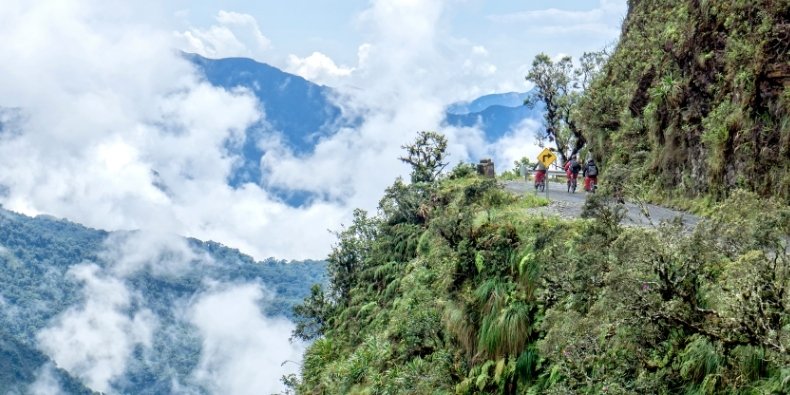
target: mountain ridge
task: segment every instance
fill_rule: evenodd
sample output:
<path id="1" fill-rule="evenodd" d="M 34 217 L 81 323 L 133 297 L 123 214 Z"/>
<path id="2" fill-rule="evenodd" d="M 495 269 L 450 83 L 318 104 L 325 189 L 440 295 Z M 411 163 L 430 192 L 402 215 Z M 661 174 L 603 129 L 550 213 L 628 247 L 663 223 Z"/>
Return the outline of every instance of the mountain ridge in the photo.
<path id="1" fill-rule="evenodd" d="M 111 319 L 86 327 L 102 336 L 113 331 L 112 326 L 127 321 L 153 324 L 148 347 L 139 343 L 127 357 L 125 370 L 110 382 L 115 391 L 130 393 L 168 393 L 174 381 L 196 393 L 208 393 L 204 382 L 196 381 L 191 373 L 199 368 L 199 358 L 203 354 L 202 333 L 186 313 L 202 300 L 223 291 L 246 286 L 261 290 L 263 297 L 255 304 L 261 319 L 291 319 L 293 306 L 309 294 L 309 288 L 315 283 L 324 283 L 325 263 L 318 261 L 279 261 L 273 258 L 259 261 L 216 242 L 136 231 L 106 232 L 47 215 L 29 217 L 0 208 L 0 281 L 4 286 L 0 291 L 3 310 L 0 319 L 11 352 L 19 361 L 28 361 L 11 376 L 0 376 L 0 388 L 25 388 L 45 365 L 57 366 L 59 349 L 52 337 L 68 325 L 96 320 L 96 314 L 111 314 Z M 76 382 L 89 383 L 82 368 L 68 365 L 64 366 L 75 371 L 51 370 L 65 388 Z M 113 289 L 107 302 L 96 298 L 100 289 Z M 87 348 L 83 351 L 88 356 L 102 351 Z M 55 362 L 42 358 L 42 351 Z M 120 297 L 130 299 L 109 302 Z"/>
<path id="2" fill-rule="evenodd" d="M 523 106 L 526 99 L 527 99 L 533 94 L 532 90 L 528 92 L 505 92 L 488 94 L 477 98 L 471 101 L 454 103 L 448 106 L 447 111 L 448 114 L 460 115 L 472 113 L 478 113 L 483 111 L 492 106 L 515 107 Z"/>
<path id="3" fill-rule="evenodd" d="M 265 186 L 264 174 L 260 170 L 260 160 L 264 152 L 258 142 L 274 133 L 283 138 L 283 143 L 297 155 L 308 155 L 320 139 L 333 135 L 340 127 L 356 127 L 364 120 L 358 119 L 347 119 L 340 106 L 335 103 L 337 93 L 334 88 L 314 83 L 300 76 L 288 73 L 271 65 L 248 58 L 229 58 L 209 59 L 196 54 L 184 53 L 184 57 L 193 64 L 210 84 L 230 90 L 240 87 L 247 89 L 258 99 L 265 111 L 265 122 L 256 123 L 247 130 L 244 141 L 226 147 L 230 153 L 239 156 L 240 161 L 228 179 L 229 186 L 238 187 L 248 182 Z M 508 92 L 485 95 L 469 102 L 459 102 L 448 105 L 444 115 L 443 124 L 456 127 L 481 127 L 487 142 L 494 142 L 516 128 L 526 119 L 540 120 L 542 107 L 539 103 L 533 108 L 524 107 L 523 102 L 532 92 Z M 272 192 L 291 206 L 301 206 L 320 196 L 300 191 L 287 191 L 273 188 Z"/>

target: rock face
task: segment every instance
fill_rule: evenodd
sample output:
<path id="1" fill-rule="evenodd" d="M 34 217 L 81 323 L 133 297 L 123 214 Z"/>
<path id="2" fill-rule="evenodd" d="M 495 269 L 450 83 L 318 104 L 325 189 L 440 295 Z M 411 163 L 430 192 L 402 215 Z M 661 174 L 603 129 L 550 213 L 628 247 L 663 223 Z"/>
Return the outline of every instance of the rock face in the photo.
<path id="1" fill-rule="evenodd" d="M 481 159 L 479 164 L 477 166 L 477 173 L 480 175 L 491 178 L 495 178 L 495 169 L 493 161 L 490 159 Z"/>
<path id="2" fill-rule="evenodd" d="M 703 196 L 724 197 L 733 187 L 743 187 L 762 194 L 790 199 L 790 52 L 790 2 L 762 0 L 707 1 L 691 0 L 669 0 L 665 1 L 630 1 L 621 39 L 600 77 L 587 92 L 579 108 L 580 122 L 587 133 L 591 151 L 602 153 L 604 169 L 619 165 L 629 169 L 631 181 L 650 184 L 654 190 L 677 196 Z"/>

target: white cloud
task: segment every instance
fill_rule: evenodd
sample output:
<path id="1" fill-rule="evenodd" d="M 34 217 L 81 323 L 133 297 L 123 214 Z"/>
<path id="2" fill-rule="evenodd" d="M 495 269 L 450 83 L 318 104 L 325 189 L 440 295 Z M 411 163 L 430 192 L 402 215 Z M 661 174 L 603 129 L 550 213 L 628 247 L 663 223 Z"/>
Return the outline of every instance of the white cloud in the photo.
<path id="1" fill-rule="evenodd" d="M 199 253 L 189 246 L 187 240 L 178 235 L 153 231 L 136 231 L 138 232 L 112 234 L 104 241 L 104 249 L 98 256 L 108 263 L 113 274 L 121 277 L 125 277 L 140 271 L 147 271 L 155 276 L 170 277 L 177 277 L 187 273 L 192 267 L 194 263 L 206 264 L 211 263 L 211 257 L 204 253 Z"/>
<path id="2" fill-rule="evenodd" d="M 464 80 L 489 77 L 497 67 L 485 61 L 485 48 L 450 36 L 444 26 L 443 17 L 446 1 L 374 1 L 357 19 L 366 43 L 359 47 L 359 62 L 346 84 L 339 86 L 339 102 L 351 115 L 364 114 L 364 123 L 356 128 L 343 130 L 318 142 L 313 153 L 298 157 L 274 141 L 269 143 L 261 164 L 270 185 L 284 188 L 312 191 L 340 199 L 348 210 L 355 207 L 373 210 L 385 187 L 398 175 L 406 176 L 409 168 L 397 159 L 402 154 L 401 145 L 409 143 L 419 130 L 444 130 L 450 138 L 452 161 L 468 160 L 470 155 L 482 151 L 475 146 L 479 141 L 480 131 L 472 129 L 442 129 L 445 104 L 467 93 Z"/>
<path id="3" fill-rule="evenodd" d="M 608 24 L 602 23 L 585 23 L 581 24 L 560 25 L 542 26 L 534 26 L 527 28 L 530 32 L 545 35 L 559 35 L 580 33 L 581 34 L 588 33 L 603 36 L 607 36 L 616 37 L 619 32 L 619 29 Z"/>
<path id="4" fill-rule="evenodd" d="M 198 387 L 216 394 L 246 394 L 273 393 L 282 389 L 279 379 L 283 374 L 294 373 L 298 368 L 305 345 L 288 341 L 295 326 L 284 318 L 268 318 L 262 312 L 262 304 L 271 302 L 273 295 L 265 292 L 258 284 L 221 284 L 210 278 L 203 278 L 203 284 L 210 289 L 186 299 L 172 300 L 170 305 L 158 307 L 170 309 L 177 322 L 162 320 L 146 307 L 145 295 L 131 288 L 126 277 L 143 271 L 160 276 L 179 276 L 199 265 L 213 264 L 209 257 L 194 251 L 185 240 L 173 235 L 154 232 L 132 232 L 123 234 L 110 235 L 98 257 L 107 263 L 103 269 L 92 263 L 77 264 L 68 270 L 67 277 L 81 283 L 84 301 L 67 309 L 52 320 L 47 327 L 37 333 L 38 347 L 53 359 L 56 364 L 94 390 L 109 393 L 118 392 L 114 384 L 122 383 L 127 369 L 139 368 L 161 357 L 155 355 L 159 350 L 152 348 L 155 337 L 161 339 L 186 336 L 182 324 L 193 326 L 201 337 L 201 353 L 197 366 L 186 379 L 170 376 L 172 393 L 197 393 Z M 41 370 L 31 391 L 46 394 L 56 388 L 57 381 L 48 367 Z M 142 361 L 132 361 L 133 353 L 138 347 L 142 348 Z"/>
<path id="5" fill-rule="evenodd" d="M 600 20 L 604 15 L 603 9 L 596 9 L 581 11 L 572 11 L 553 8 L 548 9 L 527 11 L 498 15 L 493 15 L 489 18 L 496 22 L 513 23 L 527 23 L 531 22 L 550 23 L 587 23 Z"/>
<path id="6" fill-rule="evenodd" d="M 282 375 L 297 372 L 298 363 L 304 350 L 304 344 L 290 344 L 288 338 L 294 325 L 286 320 L 266 318 L 262 314 L 258 303 L 265 298 L 260 286 L 249 284 L 222 289 L 204 295 L 191 307 L 190 314 L 192 323 L 197 326 L 203 339 L 199 365 L 193 373 L 195 380 L 202 384 L 214 394 L 268 394 L 278 392 L 283 389 L 279 380 Z"/>
<path id="7" fill-rule="evenodd" d="M 328 56 L 320 52 L 313 52 L 310 56 L 303 58 L 293 55 L 289 55 L 286 71 L 296 74 L 311 81 L 321 84 L 331 84 L 335 82 L 340 78 L 350 76 L 354 69 L 353 67 L 339 66 Z"/>
<path id="8" fill-rule="evenodd" d="M 179 40 L 179 47 L 186 52 L 196 53 L 209 58 L 234 57 L 249 57 L 259 59 L 263 59 L 266 53 L 271 47 L 271 41 L 263 35 L 257 22 L 253 16 L 245 14 L 220 10 L 216 18 L 217 24 L 206 29 L 202 29 L 194 27 L 182 32 L 175 32 L 176 36 Z"/>
<path id="9" fill-rule="evenodd" d="M 446 126 L 442 129 L 448 138 L 448 147 L 447 151 L 450 155 L 450 167 L 454 166 L 460 161 L 467 161 L 471 158 L 483 158 L 490 157 L 490 153 L 486 141 L 486 137 L 483 131 L 478 127 L 452 127 Z"/>
<path id="10" fill-rule="evenodd" d="M 584 10 L 570 10 L 554 8 L 514 12 L 513 13 L 489 15 L 488 18 L 493 21 L 501 23 L 535 23 L 543 25 L 546 24 L 586 24 L 600 22 L 612 14 L 624 14 L 627 10 L 627 2 L 620 0 L 600 0 L 597 7 Z"/>
<path id="11" fill-rule="evenodd" d="M 103 275 L 97 265 L 83 264 L 70 268 L 67 275 L 84 284 L 83 292 L 85 299 L 84 304 L 67 310 L 54 320 L 52 325 L 40 331 L 37 335 L 39 345 L 58 365 L 81 379 L 93 390 L 107 392 L 111 391 L 112 381 L 125 373 L 127 361 L 136 346 L 150 347 L 157 320 L 153 313 L 146 308 L 131 309 L 132 296 L 124 284 L 116 278 Z"/>
<path id="12" fill-rule="evenodd" d="M 516 12 L 506 14 L 488 15 L 489 20 L 498 23 L 523 25 L 525 30 L 532 34 L 548 36 L 581 34 L 585 33 L 608 38 L 616 38 L 619 32 L 618 26 L 612 26 L 611 22 L 613 18 L 623 16 L 628 8 L 626 2 L 619 0 L 600 0 L 597 7 L 585 10 L 569 10 L 554 8 Z"/>
<path id="13" fill-rule="evenodd" d="M 463 70 L 470 74 L 476 74 L 482 76 L 490 76 L 496 74 L 497 70 L 496 66 L 490 63 L 477 63 L 470 59 L 466 59 L 463 64 Z"/>
<path id="14" fill-rule="evenodd" d="M 358 63 L 358 67 L 363 68 L 368 67 L 368 61 L 372 44 L 368 43 L 364 43 L 359 46 L 357 51 Z"/>
<path id="15" fill-rule="evenodd" d="M 0 200 L 6 208 L 29 214 L 48 213 L 107 230 L 142 229 L 219 241 L 259 258 L 321 258 L 328 252 L 333 236 L 326 230 L 339 228 L 356 206 L 373 211 L 384 189 L 397 175 L 406 175 L 410 169 L 398 160 L 402 145 L 411 141 L 419 130 L 440 130 L 446 103 L 490 92 L 485 83 L 501 72 L 486 56 L 487 48 L 449 35 L 444 17 L 445 1 L 375 1 L 357 20 L 365 42 L 358 47 L 358 65 L 339 66 L 327 58 L 322 73 L 344 74 L 353 69 L 339 88 L 338 101 L 351 116 L 364 115 L 364 124 L 321 139 L 311 154 L 297 156 L 270 138 L 260 143 L 267 150 L 261 162 L 265 183 L 264 188 L 249 183 L 233 190 L 225 182 L 238 158 L 229 156 L 224 143 L 239 140 L 246 127 L 264 116 L 249 92 L 220 90 L 202 82 L 189 63 L 172 50 L 180 43 L 170 30 L 114 15 L 114 3 L 87 0 L 63 3 L 56 18 L 45 5 L 16 0 L 0 11 L 0 39 L 9 44 L 0 55 L 0 73 L 8 78 L 0 95 L 0 106 L 21 108 L 25 114 L 16 121 L 20 133 L 0 137 L 0 183 L 9 190 Z M 295 208 L 284 204 L 266 192 L 271 187 L 314 192 L 329 199 Z M 257 27 L 250 16 L 225 12 L 218 17 L 219 25 Z M 472 146 L 462 149 L 454 140 L 451 161 L 466 160 L 485 149 Z M 450 137 L 479 135 L 479 131 L 449 132 Z M 147 10 L 153 2 L 125 6 Z M 116 270 L 137 270 L 134 263 Z M 95 21 L 114 17 L 112 25 Z M 250 42 L 264 42 L 254 34 Z M 310 61 L 322 63 L 320 55 Z"/>
<path id="16" fill-rule="evenodd" d="M 542 149 L 536 145 L 536 131 L 542 127 L 540 120 L 529 119 L 525 119 L 496 142 L 491 148 L 491 155 L 494 159 L 496 164 L 502 164 L 497 169 L 498 173 L 513 168 L 513 163 L 525 156 L 534 162 Z"/>
<path id="17" fill-rule="evenodd" d="M 296 259 L 324 257 L 333 237 L 325 229 L 334 229 L 350 212 L 346 207 L 326 202 L 302 209 L 289 207 L 251 183 L 235 190 L 227 186 L 227 178 L 237 158 L 228 156 L 224 143 L 239 140 L 247 127 L 263 116 L 255 99 L 248 92 L 220 90 L 202 82 L 191 65 L 172 49 L 178 45 L 169 30 L 114 15 L 114 4 L 92 0 L 59 3 L 61 10 L 56 16 L 51 12 L 52 3 L 10 1 L 0 11 L 0 39 L 9 44 L 0 55 L 0 70 L 5 82 L 0 95 L 0 107 L 20 108 L 23 114 L 13 119 L 15 133 L 0 136 L 0 184 L 9 189 L 0 198 L 5 208 L 33 215 L 43 213 L 64 217 L 89 226 L 111 230 L 142 229 L 220 241 L 261 259 L 271 256 Z M 219 20 L 229 24 L 252 23 L 245 17 L 225 12 Z M 135 5 L 143 11 L 154 2 Z M 116 18 L 112 24 L 100 23 L 105 18 Z M 130 6 L 119 1 L 118 8 Z"/>
<path id="18" fill-rule="evenodd" d="M 488 56 L 488 51 L 484 46 L 480 45 L 476 45 L 472 47 L 472 52 L 474 55 L 485 56 L 483 57 Z"/>

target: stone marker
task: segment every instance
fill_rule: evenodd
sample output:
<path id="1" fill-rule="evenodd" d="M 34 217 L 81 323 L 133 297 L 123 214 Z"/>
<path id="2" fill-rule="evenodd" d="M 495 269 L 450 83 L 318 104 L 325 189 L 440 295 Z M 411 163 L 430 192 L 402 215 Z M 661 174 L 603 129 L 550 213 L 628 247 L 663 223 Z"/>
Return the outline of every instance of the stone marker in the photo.
<path id="1" fill-rule="evenodd" d="M 490 159 L 481 159 L 479 164 L 477 166 L 477 173 L 483 176 L 491 178 L 495 178 L 495 170 L 493 161 Z"/>

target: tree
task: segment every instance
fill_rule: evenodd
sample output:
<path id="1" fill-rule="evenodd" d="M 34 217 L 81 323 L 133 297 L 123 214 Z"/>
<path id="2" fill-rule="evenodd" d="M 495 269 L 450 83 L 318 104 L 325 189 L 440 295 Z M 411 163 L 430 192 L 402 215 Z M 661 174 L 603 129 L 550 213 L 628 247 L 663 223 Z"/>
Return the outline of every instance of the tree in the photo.
<path id="1" fill-rule="evenodd" d="M 576 78 L 576 87 L 586 91 L 593 80 L 599 73 L 606 62 L 609 55 L 606 49 L 600 51 L 586 52 L 579 58 L 580 66 L 573 71 Z"/>
<path id="2" fill-rule="evenodd" d="M 336 304 L 345 306 L 350 299 L 350 291 L 357 283 L 359 274 L 369 261 L 371 241 L 376 237 L 377 222 L 376 218 L 369 218 L 366 211 L 359 209 L 355 209 L 353 215 L 353 222 L 350 226 L 337 233 L 338 243 L 334 245 L 327 259 L 327 271 L 329 276 L 331 297 Z"/>
<path id="3" fill-rule="evenodd" d="M 555 143 L 556 149 L 563 163 L 567 161 L 569 157 L 578 153 L 586 145 L 586 140 L 575 119 L 576 106 L 581 96 L 582 91 L 587 88 L 600 70 L 606 58 L 606 53 L 602 51 L 585 53 L 580 59 L 580 66 L 574 70 L 572 57 L 566 56 L 555 62 L 545 53 L 537 54 L 525 79 L 535 84 L 536 93 L 524 103 L 529 106 L 533 106 L 538 102 L 543 102 L 546 108 L 544 118 L 546 129 L 540 132 L 537 137 L 540 142 L 547 140 Z"/>
<path id="4" fill-rule="evenodd" d="M 533 166 L 534 164 L 531 163 L 529 159 L 526 156 L 514 161 L 514 166 L 513 171 L 516 175 L 520 174 L 521 168 L 523 166 L 528 168 Z"/>
<path id="5" fill-rule="evenodd" d="M 311 295 L 306 298 L 300 305 L 297 305 L 292 309 L 296 317 L 295 321 L 296 326 L 293 332 L 293 337 L 308 341 L 317 338 L 322 335 L 331 315 L 333 305 L 326 297 L 321 285 L 319 284 L 313 284 L 311 288 Z"/>
<path id="6" fill-rule="evenodd" d="M 413 184 L 423 182 L 432 183 L 448 163 L 444 162 L 447 145 L 447 140 L 445 136 L 440 133 L 432 131 L 421 131 L 413 143 L 400 147 L 406 150 L 406 155 L 398 158 L 402 161 L 412 166 L 411 180 Z"/>

